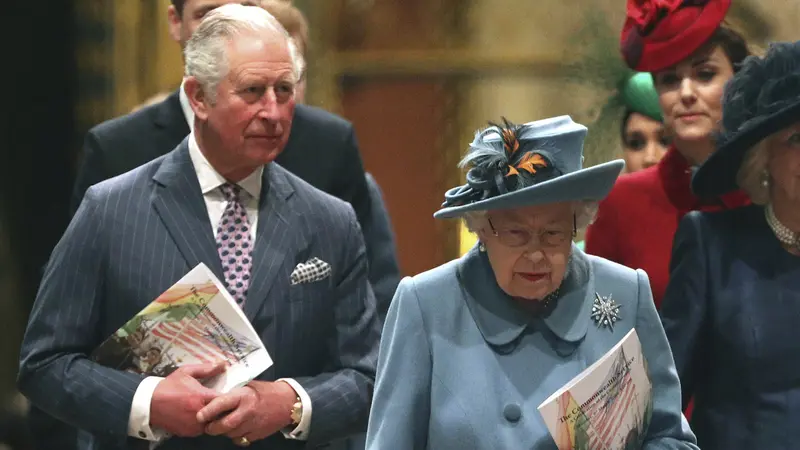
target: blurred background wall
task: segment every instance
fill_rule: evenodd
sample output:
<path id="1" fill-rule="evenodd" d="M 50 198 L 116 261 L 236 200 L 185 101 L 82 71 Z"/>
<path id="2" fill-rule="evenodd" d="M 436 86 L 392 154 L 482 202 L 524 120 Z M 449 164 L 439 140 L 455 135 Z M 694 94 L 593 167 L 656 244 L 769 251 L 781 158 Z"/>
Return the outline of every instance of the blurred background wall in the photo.
<path id="1" fill-rule="evenodd" d="M 610 93 L 568 83 L 563 74 L 582 47 L 575 35 L 590 17 L 602 21 L 616 34 L 622 23 L 624 0 L 295 0 L 296 5 L 309 17 L 312 40 L 309 65 L 308 102 L 343 115 L 355 124 L 365 165 L 381 185 L 395 229 L 402 272 L 410 276 L 458 256 L 475 241 L 454 222 L 433 221 L 432 214 L 441 203 L 445 189 L 463 181 L 456 165 L 476 129 L 503 116 L 517 123 L 567 113 L 587 123 Z M 2 110 L 0 145 L 4 156 L 0 210 L 0 289 L 4 314 L 0 315 L 0 398 L 11 394 L 16 371 L 19 342 L 44 262 L 67 224 L 67 204 L 83 135 L 90 126 L 124 113 L 156 93 L 177 88 L 182 74 L 179 49 L 168 37 L 166 23 L 167 0 L 31 0 L 3 5 L 3 41 L 8 53 L 4 61 L 12 76 L 2 92 L 11 99 Z M 730 19 L 759 45 L 769 40 L 796 40 L 800 3 L 795 0 L 736 0 Z M 617 156 L 618 143 L 587 148 L 587 162 L 597 163 Z"/>

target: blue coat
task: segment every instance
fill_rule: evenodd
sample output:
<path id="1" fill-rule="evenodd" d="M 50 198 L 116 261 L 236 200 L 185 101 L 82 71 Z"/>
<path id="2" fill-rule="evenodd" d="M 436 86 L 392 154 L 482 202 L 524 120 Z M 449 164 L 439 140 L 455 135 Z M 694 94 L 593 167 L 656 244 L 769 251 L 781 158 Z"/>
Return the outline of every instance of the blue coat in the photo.
<path id="1" fill-rule="evenodd" d="M 702 450 L 728 450 L 747 449 L 772 450 L 795 449 L 800 446 L 800 324 L 800 258 L 785 251 L 768 226 L 761 207 L 754 206 L 716 213 L 691 213 L 684 218 L 675 237 L 669 282 L 661 311 L 663 323 L 671 346 L 683 389 L 684 404 L 694 395 L 692 426 Z"/>
<path id="2" fill-rule="evenodd" d="M 646 274 L 584 253 L 574 247 L 558 305 L 546 319 L 532 319 L 498 287 L 486 255 L 474 249 L 459 259 L 401 282 L 388 314 L 380 348 L 378 372 L 367 437 L 368 450 L 404 449 L 467 450 L 477 449 L 557 449 L 536 408 L 549 396 L 607 352 L 634 326 L 638 331 L 653 382 L 654 412 L 643 449 L 696 449 L 695 438 L 681 412 L 679 383 L 669 347 L 655 310 Z M 595 294 L 613 297 L 620 306 L 621 321 L 612 329 L 598 327 L 590 317 Z"/>

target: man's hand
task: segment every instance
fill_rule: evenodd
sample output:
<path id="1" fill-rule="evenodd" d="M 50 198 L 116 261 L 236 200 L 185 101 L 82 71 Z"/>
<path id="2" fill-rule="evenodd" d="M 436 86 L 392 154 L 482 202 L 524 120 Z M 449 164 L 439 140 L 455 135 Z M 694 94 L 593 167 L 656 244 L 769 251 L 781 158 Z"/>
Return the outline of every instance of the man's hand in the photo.
<path id="1" fill-rule="evenodd" d="M 265 438 L 287 427 L 292 423 L 291 416 L 291 409 L 297 398 L 297 394 L 291 386 L 283 381 L 277 382 L 264 382 L 254 381 L 244 387 L 236 389 L 225 395 L 220 396 L 214 399 L 197 414 L 197 421 L 207 424 L 205 431 L 211 435 L 224 435 L 238 442 L 243 436 L 251 443 Z"/>
<path id="2" fill-rule="evenodd" d="M 204 424 L 197 421 L 197 413 L 220 394 L 203 386 L 198 380 L 212 377 L 223 373 L 226 368 L 224 361 L 216 364 L 204 364 L 184 366 L 175 371 L 159 383 L 152 396 L 150 411 L 150 424 L 180 437 L 195 437 L 204 433 Z"/>

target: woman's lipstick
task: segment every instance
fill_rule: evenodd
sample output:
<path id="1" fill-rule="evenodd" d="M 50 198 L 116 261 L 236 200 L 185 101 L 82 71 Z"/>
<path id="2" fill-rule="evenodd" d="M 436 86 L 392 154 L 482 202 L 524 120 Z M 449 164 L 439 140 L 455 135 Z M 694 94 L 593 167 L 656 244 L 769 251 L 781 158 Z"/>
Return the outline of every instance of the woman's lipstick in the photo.
<path id="1" fill-rule="evenodd" d="M 518 272 L 517 274 L 527 281 L 534 282 L 544 279 L 549 274 L 545 273 L 536 273 L 522 272 Z"/>

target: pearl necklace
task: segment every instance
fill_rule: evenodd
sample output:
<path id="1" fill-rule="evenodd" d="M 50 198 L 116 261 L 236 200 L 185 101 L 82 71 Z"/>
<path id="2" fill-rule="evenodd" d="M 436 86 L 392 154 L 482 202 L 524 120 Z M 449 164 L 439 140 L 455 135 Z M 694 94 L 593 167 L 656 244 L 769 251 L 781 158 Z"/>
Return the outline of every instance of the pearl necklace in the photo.
<path id="1" fill-rule="evenodd" d="M 544 299 L 540 301 L 541 306 L 543 311 L 548 311 L 554 306 L 558 299 L 560 294 L 560 287 L 555 289 L 552 293 L 547 295 Z"/>
<path id="2" fill-rule="evenodd" d="M 560 295 L 560 287 L 553 292 L 544 297 L 543 299 L 536 301 L 522 299 L 521 301 L 526 307 L 525 309 L 535 317 L 545 317 L 549 315 L 555 307 Z"/>
<path id="3" fill-rule="evenodd" d="M 775 235 L 781 243 L 787 246 L 791 250 L 796 251 L 800 251 L 800 233 L 796 233 L 781 223 L 780 222 L 775 215 L 772 205 L 767 205 L 765 209 L 765 214 L 767 222 Z"/>

